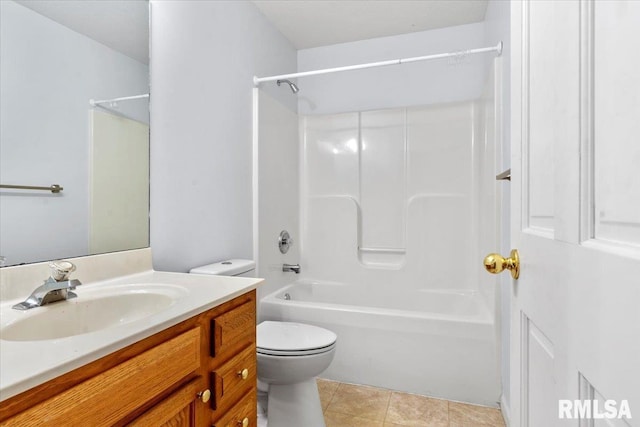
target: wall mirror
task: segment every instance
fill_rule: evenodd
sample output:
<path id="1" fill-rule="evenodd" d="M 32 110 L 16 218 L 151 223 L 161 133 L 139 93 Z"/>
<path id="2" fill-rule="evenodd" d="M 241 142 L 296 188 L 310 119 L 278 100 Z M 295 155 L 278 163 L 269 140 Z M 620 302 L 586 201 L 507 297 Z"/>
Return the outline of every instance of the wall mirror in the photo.
<path id="1" fill-rule="evenodd" d="M 149 3 L 145 1 L 64 1 L 2 0 L 0 4 L 0 186 L 0 265 L 6 266 L 146 247 L 149 243 L 149 71 Z M 61 191 L 47 189 L 54 184 L 61 187 Z M 11 186 L 41 187 L 45 189 L 15 188 Z"/>

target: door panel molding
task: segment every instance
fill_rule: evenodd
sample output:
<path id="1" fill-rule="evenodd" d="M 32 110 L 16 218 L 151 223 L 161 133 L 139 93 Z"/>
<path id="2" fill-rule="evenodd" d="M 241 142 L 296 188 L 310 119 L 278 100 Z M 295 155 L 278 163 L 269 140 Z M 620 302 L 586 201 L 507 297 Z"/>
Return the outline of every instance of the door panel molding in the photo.
<path id="1" fill-rule="evenodd" d="M 637 187 L 623 188 L 630 185 L 631 176 L 617 173 L 634 167 L 632 160 L 637 153 L 619 144 L 620 138 L 628 138 L 638 126 L 630 115 L 632 106 L 626 93 L 633 93 L 632 85 L 616 85 L 610 70 L 622 64 L 618 62 L 611 63 L 612 45 L 621 50 L 613 57 L 615 61 L 628 61 L 627 68 L 632 69 L 638 62 L 638 56 L 634 49 L 637 45 L 632 36 L 621 39 L 612 30 L 617 29 L 612 22 L 620 26 L 619 31 L 629 32 L 639 13 L 637 6 L 632 2 L 621 0 L 614 2 L 595 2 L 587 0 L 580 0 L 580 151 L 581 155 L 580 174 L 580 242 L 598 250 L 640 259 L 640 224 L 635 218 L 636 210 L 629 210 L 629 205 L 637 196 Z M 602 194 L 607 194 L 610 201 L 606 219 L 600 216 L 608 204 L 597 202 L 602 201 Z M 611 99 L 621 95 L 620 106 L 613 107 L 603 100 L 607 97 Z M 630 76 L 628 71 L 620 70 L 620 82 L 629 82 Z M 598 158 L 608 166 L 598 168 Z M 616 166 L 611 166 L 612 156 L 620 161 L 615 160 Z M 602 70 L 599 78 L 598 69 Z"/>
<path id="2" fill-rule="evenodd" d="M 593 140 L 594 134 L 594 70 L 595 66 L 594 57 L 593 1 L 587 0 L 580 0 L 580 150 L 581 154 L 580 173 L 580 243 L 594 238 L 594 182 L 593 178 L 594 166 Z"/>
<path id="3" fill-rule="evenodd" d="M 525 313 L 521 310 L 520 315 L 520 427 L 529 427 L 528 419 L 529 421 L 529 362 L 528 358 L 529 352 L 529 320 Z"/>
<path id="4" fill-rule="evenodd" d="M 520 167 L 521 171 L 521 194 L 525 197 L 521 197 L 521 229 L 524 231 L 530 229 L 529 220 L 529 143 L 530 139 L 529 128 L 529 93 L 530 87 L 529 80 L 530 66 L 529 68 L 530 56 L 530 50 L 529 41 L 530 37 L 529 24 L 529 3 L 525 2 L 520 4 L 522 9 L 521 20 L 521 57 L 520 105 L 520 118 L 521 140 L 520 144 L 521 150 L 521 163 Z"/>
<path id="5" fill-rule="evenodd" d="M 555 358 L 554 344 L 540 328 L 529 318 L 525 312 L 521 310 L 521 349 L 522 353 L 521 362 L 521 427 L 552 426 L 557 415 L 555 408 L 556 395 Z"/>

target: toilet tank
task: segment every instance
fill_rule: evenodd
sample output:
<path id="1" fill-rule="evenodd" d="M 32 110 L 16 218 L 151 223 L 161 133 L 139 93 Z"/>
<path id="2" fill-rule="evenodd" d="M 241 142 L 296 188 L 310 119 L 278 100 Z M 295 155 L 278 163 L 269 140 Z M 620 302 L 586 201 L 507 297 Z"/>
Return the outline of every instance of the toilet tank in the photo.
<path id="1" fill-rule="evenodd" d="M 231 259 L 194 268 L 190 270 L 190 273 L 228 276 L 251 277 L 255 277 L 255 263 L 253 260 L 239 259 Z"/>

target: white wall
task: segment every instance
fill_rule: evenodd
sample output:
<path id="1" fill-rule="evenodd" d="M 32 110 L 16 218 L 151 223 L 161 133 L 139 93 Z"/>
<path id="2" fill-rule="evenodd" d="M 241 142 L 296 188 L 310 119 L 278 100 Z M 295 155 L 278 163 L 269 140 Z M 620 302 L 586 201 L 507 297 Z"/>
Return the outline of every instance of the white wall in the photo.
<path id="1" fill-rule="evenodd" d="M 192 267 L 228 258 L 251 258 L 253 254 L 252 225 L 252 77 L 296 71 L 296 52 L 294 47 L 274 28 L 251 2 L 221 1 L 152 1 L 151 52 L 151 85 L 153 93 L 151 100 L 151 238 L 155 268 L 160 270 L 187 271 Z M 266 84 L 264 90 L 295 111 L 295 99 L 286 88 L 279 88 L 274 84 Z"/>
<path id="2" fill-rule="evenodd" d="M 494 44 L 501 40 L 504 44 L 501 60 L 502 86 L 502 152 L 497 165 L 496 174 L 510 167 L 510 90 L 510 54 L 511 50 L 510 35 L 510 1 L 490 0 L 488 6 L 484 23 L 486 30 L 485 38 L 488 44 Z M 508 415 L 510 403 L 510 372 L 509 368 L 510 328 L 509 320 L 511 316 L 510 309 L 511 281 L 508 275 L 502 273 L 500 277 L 501 309 L 501 340 L 502 344 L 501 359 L 501 371 L 503 395 L 502 399 L 503 409 Z M 502 181 L 497 183 L 501 200 L 501 210 L 500 214 L 501 228 L 500 232 L 501 240 L 499 249 L 501 254 L 507 254 L 511 251 L 510 242 L 510 182 Z"/>
<path id="3" fill-rule="evenodd" d="M 42 192 L 1 191 L 0 199 L 0 255 L 6 256 L 8 264 L 86 255 L 88 250 L 88 236 L 89 100 L 146 93 L 148 89 L 148 67 L 12 1 L 0 1 L 0 9 L 0 93 L 0 181 L 4 184 L 43 185 L 60 184 L 65 190 L 58 195 Z"/>
<path id="4" fill-rule="evenodd" d="M 257 176 L 257 191 L 253 199 L 258 201 L 257 218 L 256 250 L 257 272 L 258 277 L 266 278 L 265 284 L 258 289 L 259 298 L 265 296 L 290 282 L 299 276 L 291 272 L 282 272 L 283 263 L 295 264 L 300 262 L 300 247 L 301 243 L 299 221 L 299 162 L 300 146 L 297 114 L 262 90 L 255 89 L 254 93 L 257 98 L 257 151 L 258 155 Z M 294 242 L 286 254 L 281 253 L 277 244 L 279 235 L 282 230 L 287 230 Z M 289 92 L 289 96 L 295 99 L 295 95 Z"/>
<path id="5" fill-rule="evenodd" d="M 482 54 L 468 57 L 456 65 L 452 60 L 438 60 L 316 76 L 299 79 L 299 114 L 318 114 L 400 107 L 476 99 L 481 95 L 487 74 L 486 63 Z M 363 63 L 484 47 L 484 23 L 479 23 L 452 27 L 301 50 L 298 53 L 298 70 L 304 71 Z"/>

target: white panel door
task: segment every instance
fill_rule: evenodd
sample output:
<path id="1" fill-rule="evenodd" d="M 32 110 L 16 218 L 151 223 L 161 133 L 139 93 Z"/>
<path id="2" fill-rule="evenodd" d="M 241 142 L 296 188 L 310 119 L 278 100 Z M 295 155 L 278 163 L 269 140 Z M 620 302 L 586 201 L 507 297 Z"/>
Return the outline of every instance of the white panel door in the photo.
<path id="1" fill-rule="evenodd" d="M 511 425 L 523 427 L 582 426 L 640 426 L 640 71 L 640 1 L 551 1 L 537 0 L 512 2 L 512 225 L 512 246 L 520 251 L 521 265 L 520 279 L 512 281 L 511 356 Z M 591 407 L 591 418 L 582 410 L 582 421 L 566 417 L 576 415 L 574 400 L 598 401 L 598 407 Z M 633 419 L 599 419 L 596 414 L 620 415 L 626 400 Z M 559 400 L 572 400 L 571 412 L 561 411 Z M 604 406 L 605 399 L 615 401 L 615 411 Z"/>

